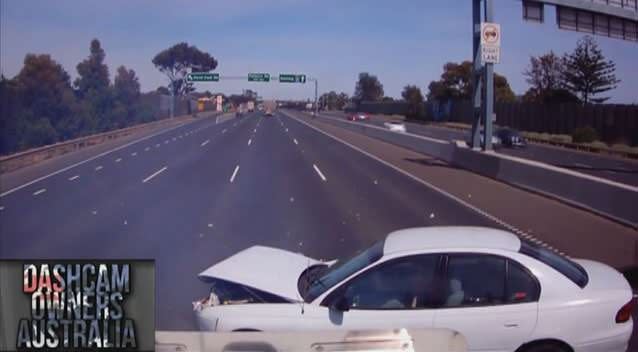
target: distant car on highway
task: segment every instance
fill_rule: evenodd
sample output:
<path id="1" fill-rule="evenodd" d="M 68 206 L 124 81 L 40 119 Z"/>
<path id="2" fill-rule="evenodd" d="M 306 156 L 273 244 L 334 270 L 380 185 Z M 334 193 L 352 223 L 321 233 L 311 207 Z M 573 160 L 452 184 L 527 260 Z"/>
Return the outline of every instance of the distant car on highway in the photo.
<path id="1" fill-rule="evenodd" d="M 527 143 L 524 137 L 517 131 L 513 129 L 509 128 L 498 128 L 494 134 L 499 140 L 501 145 L 505 147 L 516 148 L 522 148 L 527 146 Z"/>
<path id="2" fill-rule="evenodd" d="M 631 314 L 635 303 L 630 286 L 624 277 L 613 268 L 595 261 L 567 258 L 541 246 L 522 240 L 515 235 L 501 230 L 476 227 L 431 227 L 401 230 L 391 233 L 383 240 L 348 259 L 325 262 L 280 249 L 260 246 L 250 247 L 201 272 L 198 277 L 212 286 L 209 297 L 193 303 L 200 329 L 207 331 L 289 331 L 344 329 L 447 328 L 460 332 L 467 340 L 469 351 L 563 352 L 582 351 L 618 352 L 626 350 L 633 326 Z"/>
<path id="3" fill-rule="evenodd" d="M 405 133 L 406 131 L 406 127 L 404 123 L 400 121 L 387 121 L 389 122 L 384 122 L 384 127 L 385 127 L 391 131 L 396 132 Z"/>
<path id="4" fill-rule="evenodd" d="M 351 121 L 362 121 L 370 119 L 368 115 L 364 113 L 358 112 L 359 113 L 355 113 L 348 115 L 347 114 L 347 119 Z"/>

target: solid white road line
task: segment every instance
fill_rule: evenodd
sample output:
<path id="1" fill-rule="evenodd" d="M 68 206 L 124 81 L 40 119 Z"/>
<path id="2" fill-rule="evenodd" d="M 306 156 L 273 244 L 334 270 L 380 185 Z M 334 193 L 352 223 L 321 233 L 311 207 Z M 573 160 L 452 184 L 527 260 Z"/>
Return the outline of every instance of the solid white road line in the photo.
<path id="1" fill-rule="evenodd" d="M 293 139 L 293 142 L 297 145 L 298 145 L 298 141 L 295 139 Z"/>
<path id="2" fill-rule="evenodd" d="M 33 193 L 33 196 L 36 196 L 45 192 L 46 192 L 46 189 L 42 188 L 44 189 L 41 189 Z"/>
<path id="3" fill-rule="evenodd" d="M 115 160 L 115 162 L 119 162 L 123 159 L 119 158 Z"/>
<path id="4" fill-rule="evenodd" d="M 327 181 L 326 178 L 320 170 L 314 163 L 313 166 L 313 167 L 315 171 L 316 171 L 319 176 L 324 182 Z"/>
<path id="5" fill-rule="evenodd" d="M 14 192 L 55 175 L 64 172 L 73 168 L 91 161 L 114 152 L 128 147 L 135 144 L 159 135 L 173 130 L 184 126 L 182 123 L 173 127 L 167 129 L 141 138 L 130 142 L 123 145 L 104 152 L 79 162 L 73 164 L 58 170 L 46 175 L 40 177 L 21 185 L 6 191 L 0 194 L 0 197 L 3 197 Z"/>
<path id="6" fill-rule="evenodd" d="M 98 171 L 102 169 L 103 168 L 100 164 L 100 166 L 97 166 L 95 169 L 95 171 Z"/>
<path id="7" fill-rule="evenodd" d="M 247 144 L 249 146 L 250 146 L 252 142 L 252 138 L 251 140 L 250 138 Z"/>
<path id="8" fill-rule="evenodd" d="M 201 147 L 203 147 L 209 143 L 210 141 L 211 140 L 207 140 L 201 143 Z"/>
<path id="9" fill-rule="evenodd" d="M 473 211 L 501 225 L 511 231 L 516 233 L 525 234 L 525 232 L 520 230 L 517 228 L 492 215 L 454 195 L 418 177 L 360 148 L 326 132 L 292 115 L 285 114 L 287 117 L 304 125 L 313 130 L 345 145 L 382 164 L 427 187 Z"/>
<path id="10" fill-rule="evenodd" d="M 166 166 L 162 168 L 150 175 L 141 182 L 144 183 L 145 183 L 149 181 L 153 178 L 155 177 L 166 170 L 167 168 Z"/>
<path id="11" fill-rule="evenodd" d="M 230 180 L 231 183 L 233 183 L 236 176 L 239 170 L 239 165 L 237 165 L 232 174 Z"/>
<path id="12" fill-rule="evenodd" d="M 74 175 L 76 176 L 73 176 L 67 179 L 70 181 L 72 181 L 77 179 L 81 176 L 78 175 Z"/>

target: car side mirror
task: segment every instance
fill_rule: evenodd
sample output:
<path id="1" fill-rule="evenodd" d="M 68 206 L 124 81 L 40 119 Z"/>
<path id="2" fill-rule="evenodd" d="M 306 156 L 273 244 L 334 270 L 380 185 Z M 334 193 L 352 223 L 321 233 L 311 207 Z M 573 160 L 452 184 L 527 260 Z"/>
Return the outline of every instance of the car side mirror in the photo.
<path id="1" fill-rule="evenodd" d="M 344 296 L 341 296 L 335 301 L 331 304 L 330 308 L 336 311 L 343 312 L 349 311 L 350 307 L 350 302 L 348 298 Z"/>

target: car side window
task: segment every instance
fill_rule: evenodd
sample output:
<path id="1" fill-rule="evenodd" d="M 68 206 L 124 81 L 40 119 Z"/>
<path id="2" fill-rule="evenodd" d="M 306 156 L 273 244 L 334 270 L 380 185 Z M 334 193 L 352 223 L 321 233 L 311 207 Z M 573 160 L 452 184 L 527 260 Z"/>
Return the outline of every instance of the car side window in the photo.
<path id="1" fill-rule="evenodd" d="M 404 310 L 424 308 L 429 305 L 434 296 L 433 283 L 438 265 L 439 255 L 419 255 L 390 261 L 377 266 L 355 278 L 341 291 L 352 309 L 383 310 Z"/>
<path id="2" fill-rule="evenodd" d="M 506 263 L 504 258 L 490 255 L 472 254 L 453 254 L 448 256 L 447 271 L 447 284 L 444 288 L 444 294 L 443 307 L 467 307 L 489 305 L 503 304 L 505 300 L 505 293 Z"/>
<path id="3" fill-rule="evenodd" d="M 540 294 L 539 285 L 537 279 L 520 265 L 514 261 L 508 260 L 507 267 L 507 288 L 506 303 L 523 303 L 537 301 Z"/>

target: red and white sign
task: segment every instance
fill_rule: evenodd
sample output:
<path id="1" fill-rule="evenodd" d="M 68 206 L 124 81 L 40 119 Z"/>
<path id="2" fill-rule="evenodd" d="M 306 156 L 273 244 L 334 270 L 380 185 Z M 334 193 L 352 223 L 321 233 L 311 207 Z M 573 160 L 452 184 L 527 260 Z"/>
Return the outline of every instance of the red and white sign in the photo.
<path id="1" fill-rule="evenodd" d="M 490 63 L 499 63 L 500 61 L 501 28 L 499 24 L 493 23 L 485 22 L 481 24 L 481 56 L 483 64 Z"/>

